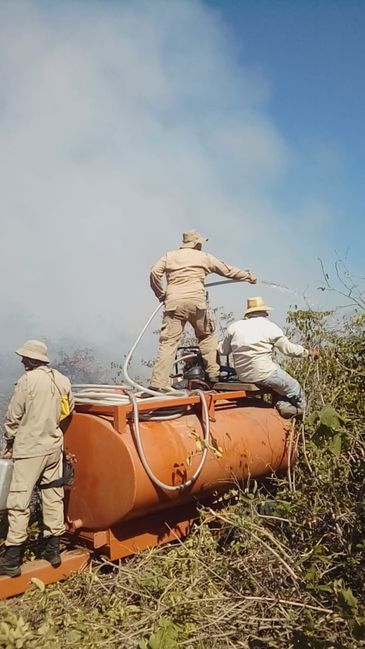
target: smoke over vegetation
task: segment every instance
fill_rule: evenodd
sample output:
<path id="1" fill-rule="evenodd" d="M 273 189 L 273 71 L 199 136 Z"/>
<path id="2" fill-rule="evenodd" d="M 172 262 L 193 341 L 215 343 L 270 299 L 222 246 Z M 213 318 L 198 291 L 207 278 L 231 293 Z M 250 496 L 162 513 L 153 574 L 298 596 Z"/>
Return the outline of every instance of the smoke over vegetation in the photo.
<path id="1" fill-rule="evenodd" d="M 270 86 L 260 71 L 241 65 L 240 52 L 217 12 L 199 2 L 165 0 L 122 2 L 13 2 L 0 3 L 0 205 L 3 228 L 0 244 L 1 300 L 1 351 L 4 380 L 19 370 L 13 351 L 25 338 L 44 338 L 53 349 L 92 346 L 97 357 L 120 359 L 156 303 L 148 285 L 149 266 L 166 250 L 178 246 L 182 230 L 196 226 L 209 237 L 209 249 L 229 263 L 251 269 L 260 277 L 299 287 L 299 294 L 314 281 L 318 269 L 308 270 L 312 260 L 327 250 L 312 249 L 314 223 L 318 240 L 331 219 L 331 208 L 308 190 L 307 198 L 298 202 L 297 213 L 286 213 L 280 196 L 295 154 L 269 116 Z M 212 297 L 213 303 L 239 314 L 245 298 L 259 291 L 256 287 L 218 289 Z M 265 289 L 266 298 L 282 313 L 288 305 L 288 296 Z M 150 335 L 140 353 L 151 357 L 154 343 Z"/>

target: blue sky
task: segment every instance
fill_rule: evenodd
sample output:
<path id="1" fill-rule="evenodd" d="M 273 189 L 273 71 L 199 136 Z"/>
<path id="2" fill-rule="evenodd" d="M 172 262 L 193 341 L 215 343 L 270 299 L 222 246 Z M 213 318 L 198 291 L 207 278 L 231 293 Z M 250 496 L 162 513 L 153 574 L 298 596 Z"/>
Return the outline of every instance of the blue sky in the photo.
<path id="1" fill-rule="evenodd" d="M 282 133 L 296 149 L 298 157 L 297 163 L 280 193 L 282 201 L 289 206 L 305 195 L 308 188 L 316 187 L 319 194 L 332 206 L 338 217 L 328 236 L 334 248 L 344 255 L 349 247 L 349 258 L 362 268 L 365 233 L 364 199 L 365 195 L 365 42 L 365 3 L 360 0 L 207 0 L 207 4 L 218 11 L 239 49 L 242 65 L 250 64 L 262 73 L 270 86 L 269 112 Z"/>
<path id="2" fill-rule="evenodd" d="M 213 290 L 210 301 L 239 317 L 246 298 L 259 293 L 275 308 L 275 320 L 284 323 L 286 310 L 294 304 L 322 308 L 334 302 L 316 289 L 321 282 L 319 256 L 331 273 L 337 252 L 355 273 L 364 276 L 363 259 L 364 225 L 364 64 L 365 2 L 233 0 L 63 0 L 5 0 L 0 5 L 0 209 L 3 227 L 0 242 L 0 274 L 8 279 L 0 285 L 2 345 L 8 351 L 27 338 L 42 338 L 59 345 L 88 345 L 122 355 L 156 304 L 148 282 L 149 268 L 165 251 L 179 246 L 182 230 L 197 226 L 209 239 L 207 249 L 228 263 L 252 270 L 258 277 L 287 286 L 288 292 L 244 285 Z M 144 355 L 150 358 L 153 338 L 146 338 Z"/>

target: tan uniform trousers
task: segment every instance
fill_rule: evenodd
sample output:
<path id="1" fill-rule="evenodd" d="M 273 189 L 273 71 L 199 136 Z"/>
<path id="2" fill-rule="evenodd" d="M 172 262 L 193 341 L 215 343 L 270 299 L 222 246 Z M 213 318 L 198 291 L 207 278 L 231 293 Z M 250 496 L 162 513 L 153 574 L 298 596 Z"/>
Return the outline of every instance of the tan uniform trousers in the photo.
<path id="1" fill-rule="evenodd" d="M 186 323 L 189 322 L 192 326 L 198 341 L 200 350 L 206 365 L 205 369 L 210 377 L 216 377 L 219 373 L 219 366 L 216 361 L 218 341 L 214 333 L 214 326 L 208 315 L 207 309 L 203 308 L 199 308 L 193 304 L 185 303 L 180 305 L 173 311 L 165 311 L 162 324 L 159 341 L 159 348 L 153 371 L 150 386 L 157 388 L 168 388 L 171 384 L 169 377 L 172 370 L 177 348 Z"/>
<path id="2" fill-rule="evenodd" d="M 27 538 L 27 529 L 30 512 L 30 500 L 34 488 L 39 479 L 41 485 L 45 485 L 61 477 L 62 473 L 62 448 L 47 456 L 14 459 L 14 469 L 7 502 L 9 529 L 6 540 L 6 545 L 21 545 Z M 51 535 L 60 536 L 64 533 L 63 487 L 57 488 L 41 489 L 44 536 L 46 537 Z"/>

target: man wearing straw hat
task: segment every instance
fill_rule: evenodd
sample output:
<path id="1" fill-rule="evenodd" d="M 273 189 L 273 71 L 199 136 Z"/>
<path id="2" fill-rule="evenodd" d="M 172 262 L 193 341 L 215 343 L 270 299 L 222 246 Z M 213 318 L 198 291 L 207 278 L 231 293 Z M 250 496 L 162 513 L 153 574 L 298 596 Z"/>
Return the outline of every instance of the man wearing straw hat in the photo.
<path id="1" fill-rule="evenodd" d="M 313 349 L 307 350 L 300 345 L 290 342 L 281 329 L 267 317 L 272 309 L 264 303 L 263 297 L 255 297 L 247 300 L 247 305 L 243 319 L 233 323 L 229 326 L 225 337 L 218 346 L 219 353 L 225 355 L 232 354 L 235 369 L 240 381 L 246 383 L 251 383 L 271 389 L 281 397 L 275 405 L 282 416 L 288 418 L 302 415 L 305 407 L 305 398 L 303 390 L 298 381 L 281 368 L 273 359 L 273 351 L 277 350 L 290 357 L 314 357 L 319 353 Z"/>
<path id="2" fill-rule="evenodd" d="M 155 362 L 150 386 L 152 390 L 163 391 L 169 388 L 170 383 L 169 376 L 172 369 L 177 348 L 186 323 L 189 322 L 192 326 L 199 343 L 200 350 L 205 363 L 205 367 L 208 380 L 213 383 L 218 380 L 219 366 L 216 361 L 217 340 L 214 331 L 214 326 L 209 316 L 204 281 L 208 273 L 215 273 L 227 278 L 245 281 L 255 285 L 257 279 L 249 271 L 230 266 L 211 255 L 202 251 L 202 246 L 207 240 L 193 228 L 183 234 L 183 240 L 179 249 L 166 253 L 151 269 L 150 280 L 151 286 L 157 298 L 164 303 L 165 310 L 160 334 L 158 355 Z M 167 283 L 166 290 L 161 282 L 164 274 Z"/>
<path id="3" fill-rule="evenodd" d="M 4 557 L 0 561 L 0 574 L 14 577 L 20 574 L 23 545 L 27 538 L 27 528 L 30 511 L 30 500 L 34 488 L 38 483 L 41 488 L 43 519 L 43 530 L 45 542 L 43 557 L 54 566 L 60 565 L 60 537 L 64 532 L 63 487 L 51 485 L 59 483 L 62 476 L 62 456 L 63 434 L 59 426 L 63 399 L 67 398 L 70 413 L 73 409 L 73 398 L 69 379 L 56 370 L 50 368 L 46 344 L 36 340 L 29 340 L 15 352 L 22 358 L 25 374 L 18 380 L 6 414 L 4 438 L 6 445 L 1 457 L 12 457 L 14 462 L 13 473 L 7 503 L 9 527 L 5 544 L 6 548 Z"/>

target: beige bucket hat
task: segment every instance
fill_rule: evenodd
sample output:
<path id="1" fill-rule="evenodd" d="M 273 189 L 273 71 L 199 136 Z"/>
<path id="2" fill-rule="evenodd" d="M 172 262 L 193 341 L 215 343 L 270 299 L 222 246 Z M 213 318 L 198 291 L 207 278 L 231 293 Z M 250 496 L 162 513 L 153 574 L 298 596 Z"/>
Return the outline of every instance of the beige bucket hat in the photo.
<path id="1" fill-rule="evenodd" d="M 244 315 L 246 316 L 251 313 L 265 311 L 267 312 L 272 310 L 272 308 L 268 306 L 264 303 L 264 301 L 261 296 L 257 296 L 259 297 L 248 298 L 247 300 L 247 304 L 246 309 Z"/>
<path id="2" fill-rule="evenodd" d="M 50 362 L 47 356 L 47 346 L 43 342 L 36 340 L 28 340 L 22 346 L 14 352 L 19 355 L 19 356 L 42 361 L 46 363 Z"/>
<path id="3" fill-rule="evenodd" d="M 208 241 L 208 239 L 203 237 L 196 229 L 192 229 L 183 233 L 183 242 L 180 247 L 183 248 L 194 248 L 196 244 L 201 244 L 207 241 Z"/>

